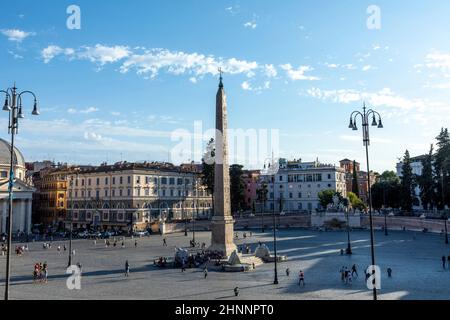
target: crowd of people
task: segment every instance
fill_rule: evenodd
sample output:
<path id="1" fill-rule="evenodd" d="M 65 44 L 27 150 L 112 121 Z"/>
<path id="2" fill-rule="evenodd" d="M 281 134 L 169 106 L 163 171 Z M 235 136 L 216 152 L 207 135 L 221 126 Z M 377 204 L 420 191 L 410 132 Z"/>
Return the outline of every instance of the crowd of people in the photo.
<path id="1" fill-rule="evenodd" d="M 48 266 L 47 262 L 43 262 L 45 263 L 37 263 L 34 265 L 33 278 L 33 282 L 36 283 L 47 283 L 48 281 Z"/>

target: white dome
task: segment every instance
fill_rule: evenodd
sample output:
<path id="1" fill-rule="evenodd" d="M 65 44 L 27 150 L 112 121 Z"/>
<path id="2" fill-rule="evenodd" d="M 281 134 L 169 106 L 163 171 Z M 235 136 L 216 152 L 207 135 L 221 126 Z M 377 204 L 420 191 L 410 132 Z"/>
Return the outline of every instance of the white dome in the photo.
<path id="1" fill-rule="evenodd" d="M 0 164 L 5 165 L 10 165 L 10 149 L 11 149 L 10 145 L 11 144 L 6 141 L 0 138 Z M 23 156 L 21 152 L 15 147 L 14 150 L 14 157 L 13 162 L 15 166 L 25 167 L 25 161 Z"/>

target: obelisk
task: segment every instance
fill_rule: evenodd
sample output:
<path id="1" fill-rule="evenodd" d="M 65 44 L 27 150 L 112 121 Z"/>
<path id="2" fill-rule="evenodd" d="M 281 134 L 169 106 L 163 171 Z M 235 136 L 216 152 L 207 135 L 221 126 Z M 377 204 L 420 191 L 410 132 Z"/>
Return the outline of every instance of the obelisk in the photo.
<path id="1" fill-rule="evenodd" d="M 216 97 L 216 122 L 215 145 L 215 168 L 214 201 L 214 215 L 212 219 L 211 226 L 212 236 L 211 241 L 211 245 L 207 250 L 211 252 L 219 252 L 224 257 L 228 257 L 236 250 L 236 246 L 233 241 L 234 237 L 234 220 L 231 214 L 230 197 L 230 182 L 228 160 L 227 127 L 227 108 L 226 97 L 222 80 L 222 73 L 220 69 L 220 79 L 219 88 Z"/>

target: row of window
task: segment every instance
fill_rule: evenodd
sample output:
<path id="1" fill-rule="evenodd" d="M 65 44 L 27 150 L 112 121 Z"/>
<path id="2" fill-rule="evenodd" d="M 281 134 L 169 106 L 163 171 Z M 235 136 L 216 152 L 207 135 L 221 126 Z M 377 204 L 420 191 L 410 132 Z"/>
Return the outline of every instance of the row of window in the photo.
<path id="1" fill-rule="evenodd" d="M 190 184 L 191 180 L 189 179 L 178 178 L 170 177 L 169 178 L 165 177 L 161 177 L 159 182 L 163 185 L 181 185 L 186 184 L 184 185 Z M 136 184 L 140 184 L 145 181 L 145 184 L 149 184 L 151 183 L 158 184 L 158 178 L 156 177 L 145 176 L 143 180 L 141 176 L 136 176 Z M 124 178 L 125 177 L 121 176 L 116 179 L 118 177 L 111 177 L 111 184 L 114 185 L 118 183 L 122 185 L 124 182 Z M 92 186 L 92 178 L 81 178 L 81 186 L 84 186 L 86 181 L 88 186 Z M 131 184 L 132 176 L 126 176 L 127 184 Z M 104 178 L 104 184 L 107 185 L 109 184 L 109 176 Z M 101 178 L 96 178 L 95 181 L 97 186 L 100 185 Z M 74 178 L 72 176 L 70 184 L 72 187 Z M 75 186 L 78 186 L 78 179 L 75 179 Z"/>
<path id="2" fill-rule="evenodd" d="M 100 190 L 95 190 L 95 194 L 89 189 L 86 193 L 83 189 L 80 193 L 76 190 L 73 194 L 71 189 L 69 192 L 69 197 L 72 198 L 72 193 L 76 199 L 80 195 L 83 199 L 86 195 L 89 198 L 94 197 L 98 198 L 103 197 L 117 197 L 115 196 L 121 197 L 125 196 L 130 197 L 132 196 L 132 189 L 128 188 L 130 189 L 126 189 L 126 195 L 123 189 L 118 189 L 116 193 L 116 189 L 111 189 L 111 196 L 108 189 L 103 190 L 102 194 Z M 196 191 L 190 192 L 182 190 L 174 190 L 172 189 L 168 190 L 162 189 L 160 192 L 160 196 L 165 197 L 176 197 L 174 196 L 183 197 L 187 197 L 191 196 L 195 197 L 197 196 L 201 197 L 208 196 L 208 192 L 203 190 Z M 144 192 L 141 192 L 141 188 L 136 188 L 134 196 L 140 197 L 141 196 L 148 196 L 152 195 L 156 196 L 158 194 L 157 189 L 152 189 L 151 192 L 149 188 L 144 189 Z"/>

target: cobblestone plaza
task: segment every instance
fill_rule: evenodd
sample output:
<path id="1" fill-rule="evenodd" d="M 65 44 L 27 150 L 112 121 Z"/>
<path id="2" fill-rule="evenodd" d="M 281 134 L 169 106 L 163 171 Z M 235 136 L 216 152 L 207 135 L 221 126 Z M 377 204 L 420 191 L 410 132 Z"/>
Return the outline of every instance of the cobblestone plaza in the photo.
<path id="1" fill-rule="evenodd" d="M 373 294 L 365 285 L 363 269 L 370 264 L 370 244 L 368 231 L 356 231 L 351 233 L 353 256 L 341 256 L 339 250 L 346 247 L 346 234 L 342 232 L 318 232 L 297 230 L 280 230 L 278 234 L 278 253 L 289 256 L 288 262 L 278 264 L 279 285 L 273 285 L 273 264 L 265 264 L 252 271 L 244 273 L 229 273 L 210 271 L 206 280 L 201 269 L 189 269 L 183 273 L 178 269 L 159 269 L 153 265 L 153 260 L 161 256 L 173 257 L 175 247 L 187 247 L 193 235 L 175 234 L 166 236 L 168 247 L 163 246 L 163 237 L 159 235 L 138 239 L 137 248 L 132 239 L 126 239 L 125 248 L 120 246 L 106 248 L 100 240 L 95 246 L 92 240 L 75 240 L 73 246 L 75 250 L 74 263 L 80 262 L 83 267 L 81 290 L 67 290 L 65 269 L 68 261 L 67 252 L 58 253 L 56 247 L 68 242 L 53 241 L 51 249 L 44 250 L 40 242 L 30 243 L 28 252 L 21 256 L 12 256 L 12 284 L 10 292 L 11 299 L 119 299 L 173 299 L 177 300 L 196 299 L 236 299 L 232 291 L 237 285 L 240 289 L 239 299 L 267 300 L 272 299 L 299 299 L 370 300 Z M 396 231 L 387 236 L 380 232 L 376 232 L 376 261 L 382 270 L 381 289 L 379 293 L 379 300 L 402 299 L 450 299 L 450 270 L 443 270 L 441 256 L 450 254 L 450 247 L 445 245 L 441 235 Z M 252 237 L 243 239 L 241 230 L 236 244 L 251 244 L 253 251 L 260 241 L 272 249 L 272 235 L 269 229 L 265 234 L 254 232 Z M 33 284 L 32 275 L 34 263 L 47 261 L 49 267 L 49 280 L 47 284 Z M 357 265 L 359 276 L 350 286 L 341 282 L 339 271 L 343 265 L 350 268 L 353 264 Z M 6 256 L 0 256 L 0 292 L 4 292 L 4 283 Z M 196 241 L 210 243 L 210 232 L 197 232 Z M 297 286 L 298 270 L 304 270 L 306 287 Z M 131 274 L 129 278 L 124 277 L 124 265 L 126 260 L 130 262 Z M 391 267 L 394 275 L 388 279 L 386 269 Z M 292 270 L 290 276 L 286 277 L 285 268 Z"/>

